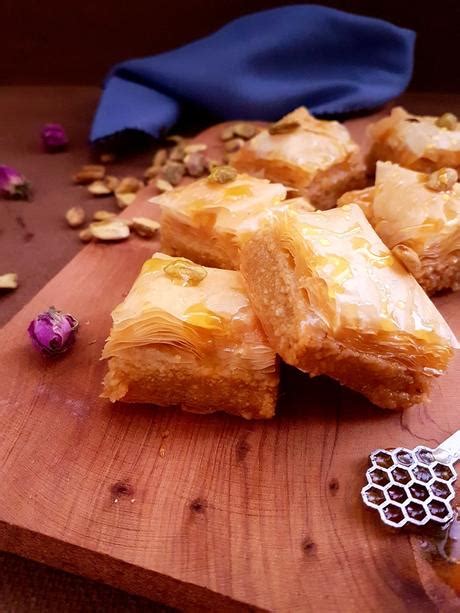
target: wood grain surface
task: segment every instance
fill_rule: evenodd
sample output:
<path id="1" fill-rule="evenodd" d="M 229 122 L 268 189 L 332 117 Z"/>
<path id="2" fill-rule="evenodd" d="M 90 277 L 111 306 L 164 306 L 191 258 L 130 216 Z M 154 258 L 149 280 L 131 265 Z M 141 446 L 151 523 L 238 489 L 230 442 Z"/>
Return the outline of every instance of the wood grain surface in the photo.
<path id="1" fill-rule="evenodd" d="M 110 312 L 128 291 L 142 263 L 159 245 L 135 238 L 116 245 L 92 244 L 86 247 L 25 307 L 0 331 L 0 548 L 106 582 L 186 610 L 196 610 L 357 611 L 458 610 L 460 603 L 454 591 L 437 578 L 413 537 L 386 529 L 359 499 L 369 452 L 378 447 L 435 445 L 460 426 L 460 416 L 457 390 L 460 362 L 457 357 L 446 376 L 434 383 L 431 403 L 400 412 L 383 411 L 326 378 L 310 379 L 292 369 L 285 368 L 277 418 L 262 424 L 222 415 L 200 416 L 162 408 L 108 403 L 98 397 L 106 365 L 98 360 L 110 326 Z M 46 360 L 32 350 L 26 332 L 29 320 L 52 304 L 75 315 L 82 325 L 73 351 L 58 360 Z M 448 294 L 435 301 L 455 331 L 460 334 L 459 294 Z M 158 214 L 144 191 L 123 215 Z M 361 140 L 367 118 L 349 122 L 355 136 Z M 217 150 L 216 127 L 200 136 Z"/>

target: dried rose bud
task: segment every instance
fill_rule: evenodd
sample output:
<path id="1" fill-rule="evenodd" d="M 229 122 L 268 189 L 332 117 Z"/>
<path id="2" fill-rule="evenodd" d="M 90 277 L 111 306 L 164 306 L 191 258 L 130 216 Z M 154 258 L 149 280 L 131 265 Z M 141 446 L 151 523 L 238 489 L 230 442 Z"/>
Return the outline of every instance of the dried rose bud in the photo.
<path id="1" fill-rule="evenodd" d="M 78 328 L 78 322 L 72 315 L 63 313 L 55 309 L 54 307 L 50 307 L 47 311 L 39 314 L 29 325 L 28 332 L 34 345 L 43 355 L 52 356 L 60 354 L 68 350 L 73 344 L 75 340 L 75 335 Z"/>
<path id="2" fill-rule="evenodd" d="M 45 151 L 53 153 L 65 150 L 67 148 L 69 141 L 64 129 L 62 125 L 58 124 L 50 124 L 52 123 L 43 125 L 41 133 L 41 138 Z"/>
<path id="3" fill-rule="evenodd" d="M 31 186 L 25 178 L 24 176 L 14 169 L 5 165 L 0 165 L 0 196 L 8 199 L 29 200 L 31 195 Z"/>

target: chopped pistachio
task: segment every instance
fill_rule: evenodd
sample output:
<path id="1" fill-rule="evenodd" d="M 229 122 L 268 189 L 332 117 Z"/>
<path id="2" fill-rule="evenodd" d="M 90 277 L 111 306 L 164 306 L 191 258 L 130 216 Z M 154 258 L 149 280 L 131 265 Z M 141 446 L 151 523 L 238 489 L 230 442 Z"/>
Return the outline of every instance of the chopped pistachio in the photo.
<path id="1" fill-rule="evenodd" d="M 227 141 L 233 138 L 234 136 L 234 129 L 233 125 L 229 125 L 231 126 L 227 126 L 221 131 L 220 135 L 220 139 L 223 141 Z"/>
<path id="2" fill-rule="evenodd" d="M 69 226 L 73 228 L 76 228 L 80 226 L 85 222 L 86 214 L 84 209 L 80 206 L 74 206 L 67 210 L 66 215 L 65 213 L 65 218 Z"/>
<path id="3" fill-rule="evenodd" d="M 207 276 L 207 272 L 204 267 L 184 258 L 177 258 L 164 268 L 164 273 L 173 280 L 177 280 L 183 282 L 184 285 L 197 285 Z"/>
<path id="4" fill-rule="evenodd" d="M 225 142 L 224 147 L 226 152 L 233 152 L 237 151 L 243 146 L 245 142 L 243 139 L 239 138 L 234 138 L 230 140 Z"/>
<path id="5" fill-rule="evenodd" d="M 174 161 L 182 161 L 185 155 L 184 146 L 183 148 L 182 144 L 177 144 L 171 151 L 169 155 L 169 160 Z"/>
<path id="6" fill-rule="evenodd" d="M 182 136 L 178 135 L 168 135 L 167 138 L 167 140 L 173 142 L 177 144 L 181 143 L 184 139 Z"/>
<path id="7" fill-rule="evenodd" d="M 117 204 L 120 209 L 123 209 L 127 207 L 134 201 L 136 197 L 136 193 L 121 193 L 115 192 L 115 196 Z"/>
<path id="8" fill-rule="evenodd" d="M 157 150 L 152 160 L 152 166 L 162 166 L 166 162 L 168 157 L 168 153 L 166 149 L 162 148 L 162 149 Z"/>
<path id="9" fill-rule="evenodd" d="M 79 237 L 81 242 L 86 243 L 90 242 L 93 238 L 93 234 L 90 228 L 88 227 L 79 232 Z"/>
<path id="10" fill-rule="evenodd" d="M 128 238 L 130 233 L 130 228 L 125 222 L 119 219 L 110 219 L 112 220 L 94 222 L 90 224 L 91 234 L 96 238 L 103 241 L 122 240 Z"/>
<path id="11" fill-rule="evenodd" d="M 118 178 L 114 176 L 106 176 L 104 180 L 104 182 L 108 189 L 113 193 L 117 188 L 120 182 Z"/>
<path id="12" fill-rule="evenodd" d="M 434 172 L 429 175 L 426 183 L 426 187 L 434 191 L 447 191 L 451 189 L 458 180 L 458 174 L 456 170 L 452 168 L 442 168 Z"/>
<path id="13" fill-rule="evenodd" d="M 143 182 L 136 178 L 128 176 L 123 178 L 118 185 L 116 190 L 116 194 L 131 193 L 135 193 L 143 187 Z"/>
<path id="14" fill-rule="evenodd" d="M 162 169 L 162 178 L 169 182 L 173 186 L 177 186 L 180 182 L 185 173 L 185 165 L 179 162 L 168 161 Z"/>
<path id="15" fill-rule="evenodd" d="M 173 186 L 167 181 L 163 179 L 160 178 L 155 181 L 155 183 L 154 183 L 158 190 L 162 192 L 170 191 L 173 190 Z"/>
<path id="16" fill-rule="evenodd" d="M 258 131 L 256 125 L 249 123 L 238 123 L 233 126 L 233 132 L 235 136 L 240 137 L 246 140 L 250 139 L 256 135 Z"/>
<path id="17" fill-rule="evenodd" d="M 206 158 L 206 167 L 209 172 L 213 172 L 211 171 L 218 166 L 221 166 L 222 164 L 223 163 L 217 160 L 213 159 Z"/>
<path id="18" fill-rule="evenodd" d="M 73 177 L 73 181 L 77 184 L 85 185 L 104 178 L 106 170 L 103 165 L 84 165 Z"/>
<path id="19" fill-rule="evenodd" d="M 98 197 L 101 196 L 106 196 L 111 195 L 112 191 L 106 184 L 104 180 L 96 180 L 89 185 L 87 189 L 93 195 Z"/>
<path id="20" fill-rule="evenodd" d="M 93 213 L 93 221 L 105 221 L 111 219 L 113 219 L 116 215 L 115 213 L 105 210 L 98 210 Z"/>
<path id="21" fill-rule="evenodd" d="M 186 145 L 184 148 L 184 153 L 186 154 L 190 154 L 204 151 L 207 149 L 207 145 L 204 143 L 191 143 L 193 144 Z"/>
<path id="22" fill-rule="evenodd" d="M 457 128 L 458 120 L 456 116 L 452 113 L 447 112 L 442 115 L 438 117 L 435 123 L 438 127 L 445 128 L 449 130 L 454 130 Z"/>
<path id="23" fill-rule="evenodd" d="M 130 226 L 135 233 L 144 238 L 152 238 L 157 232 L 161 225 L 156 221 L 148 218 L 142 217 L 134 217 Z"/>
<path id="24" fill-rule="evenodd" d="M 420 259 L 418 255 L 414 250 L 407 246 L 403 244 L 398 244 L 393 247 L 391 251 L 405 266 L 408 270 L 414 274 L 416 274 L 421 271 L 422 265 Z"/>
<path id="25" fill-rule="evenodd" d="M 279 121 L 272 124 L 268 127 L 268 132 L 272 135 L 282 134 L 289 133 L 297 129 L 300 125 L 299 121 L 293 120 L 283 120 L 283 119 Z"/>
<path id="26" fill-rule="evenodd" d="M 237 176 L 237 172 L 235 168 L 230 166 L 224 165 L 222 166 L 218 166 L 213 169 L 208 177 L 208 181 L 214 182 L 222 184 L 235 180 Z"/>
<path id="27" fill-rule="evenodd" d="M 100 154 L 99 159 L 101 163 L 105 164 L 114 162 L 116 158 L 115 154 L 107 152 Z"/>
<path id="28" fill-rule="evenodd" d="M 186 155 L 184 159 L 185 167 L 189 175 L 193 177 L 200 177 L 205 173 L 208 168 L 206 158 L 203 153 L 199 152 L 194 152 Z"/>
<path id="29" fill-rule="evenodd" d="M 1 275 L 0 276 L 0 289 L 16 289 L 18 286 L 18 277 L 16 273 L 6 273 Z"/>

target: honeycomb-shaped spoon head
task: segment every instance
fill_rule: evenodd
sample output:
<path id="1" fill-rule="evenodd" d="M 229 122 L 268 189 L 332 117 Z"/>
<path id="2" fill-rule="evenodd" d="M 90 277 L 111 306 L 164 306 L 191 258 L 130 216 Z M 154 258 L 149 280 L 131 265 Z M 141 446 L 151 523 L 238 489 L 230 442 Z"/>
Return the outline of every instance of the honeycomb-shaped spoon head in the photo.
<path id="1" fill-rule="evenodd" d="M 361 492 L 364 503 L 368 506 L 377 510 L 383 522 L 391 527 L 400 528 L 408 524 L 421 527 L 429 522 L 444 524 L 451 520 L 453 516 L 452 500 L 455 494 L 452 483 L 456 480 L 457 475 L 453 465 L 437 461 L 433 449 L 420 446 L 412 450 L 402 448 L 390 449 L 380 449 L 373 452 L 370 457 L 371 467 L 366 471 L 367 484 Z"/>

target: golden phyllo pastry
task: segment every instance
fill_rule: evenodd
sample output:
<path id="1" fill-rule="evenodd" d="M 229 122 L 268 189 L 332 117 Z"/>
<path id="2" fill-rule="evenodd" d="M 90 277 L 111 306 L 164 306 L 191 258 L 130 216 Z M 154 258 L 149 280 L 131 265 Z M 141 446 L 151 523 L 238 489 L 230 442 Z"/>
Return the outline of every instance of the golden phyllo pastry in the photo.
<path id="1" fill-rule="evenodd" d="M 207 177 L 153 198 L 151 202 L 159 204 L 161 208 L 161 250 L 167 254 L 186 257 L 203 265 L 229 269 L 239 269 L 239 252 L 241 243 L 259 228 L 271 211 L 278 208 L 285 200 L 287 191 L 284 186 L 244 174 L 238 175 L 234 169 L 229 167 L 218 167 Z M 312 211 L 313 207 L 304 200 L 300 205 Z M 299 199 L 295 199 L 295 205 L 299 207 Z"/>
<path id="2" fill-rule="evenodd" d="M 113 325 L 103 353 L 103 358 L 108 359 L 108 372 L 105 378 L 103 396 L 115 401 L 150 403 L 165 406 L 178 405 L 185 410 L 202 413 L 223 411 L 247 418 L 270 418 L 274 414 L 279 378 L 275 353 L 270 347 L 250 304 L 239 272 L 205 268 L 183 258 L 173 258 L 158 252 L 144 264 L 140 274 L 126 298 L 112 313 Z"/>
<path id="3" fill-rule="evenodd" d="M 443 318 L 410 273 L 394 257 L 377 235 L 358 206 L 349 205 L 325 212 L 301 213 L 290 210 L 277 214 L 272 223 L 260 231 L 243 246 L 241 257 L 241 267 L 253 306 L 261 321 L 271 345 L 285 361 L 312 375 L 326 374 L 367 396 L 374 403 L 385 408 L 404 408 L 425 400 L 431 380 L 444 372 L 456 346 L 456 339 Z"/>
<path id="4" fill-rule="evenodd" d="M 447 113 L 439 117 L 433 116 L 419 116 L 411 114 L 401 107 L 395 107 L 390 115 L 369 126 L 369 133 L 371 145 L 367 160 L 369 170 L 373 171 L 378 160 L 394 162 L 402 166 L 418 171 L 430 173 L 443 167 L 460 168 L 460 125 L 454 115 Z"/>
<path id="5" fill-rule="evenodd" d="M 328 209 L 335 206 L 337 198 L 346 191 L 363 187 L 365 183 L 364 167 L 358 145 L 352 140 L 348 131 L 343 125 L 335 121 L 319 120 L 310 115 L 306 108 L 300 107 L 259 133 L 245 144 L 231 159 L 231 163 L 239 170 L 263 176 L 273 181 L 278 181 L 297 189 L 318 209 Z"/>
<path id="6" fill-rule="evenodd" d="M 460 290 L 460 186 L 457 173 L 454 169 L 441 169 L 429 175 L 409 170 L 388 162 L 377 162 L 375 187 L 346 194 L 338 201 L 339 206 L 353 202 L 359 205 L 374 228 L 384 242 L 412 273 L 424 289 L 431 294 L 443 289 Z"/>

